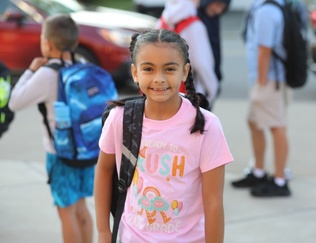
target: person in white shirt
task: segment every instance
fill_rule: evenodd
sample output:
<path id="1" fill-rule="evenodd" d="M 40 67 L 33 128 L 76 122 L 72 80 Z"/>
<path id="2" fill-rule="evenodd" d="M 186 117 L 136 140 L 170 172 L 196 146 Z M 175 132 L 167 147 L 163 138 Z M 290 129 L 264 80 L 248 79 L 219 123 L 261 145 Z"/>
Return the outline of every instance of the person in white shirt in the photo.
<path id="1" fill-rule="evenodd" d="M 179 34 L 186 41 L 189 46 L 189 53 L 194 76 L 194 82 L 197 92 L 204 93 L 209 102 L 211 107 L 213 106 L 216 99 L 219 85 L 217 77 L 214 71 L 214 58 L 211 46 L 208 37 L 207 29 L 201 20 L 197 20 L 185 27 Z M 199 1 L 193 0 L 167 0 L 162 15 L 157 24 L 156 28 L 158 29 L 163 28 L 162 20 L 169 26 L 173 28 L 182 21 L 193 16 L 197 16 L 197 8 L 199 5 Z"/>

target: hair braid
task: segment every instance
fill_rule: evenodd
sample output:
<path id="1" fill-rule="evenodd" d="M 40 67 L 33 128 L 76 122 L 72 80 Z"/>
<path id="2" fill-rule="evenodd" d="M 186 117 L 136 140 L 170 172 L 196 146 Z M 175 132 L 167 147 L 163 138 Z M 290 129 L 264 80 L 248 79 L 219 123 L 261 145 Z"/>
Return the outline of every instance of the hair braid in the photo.
<path id="1" fill-rule="evenodd" d="M 183 58 L 185 64 L 188 63 L 190 64 L 189 55 L 189 47 L 186 42 L 181 36 L 174 32 L 169 30 L 163 29 L 158 30 L 145 30 L 142 34 L 136 33 L 132 36 L 129 48 L 132 62 L 134 65 L 136 62 L 136 58 L 138 54 L 140 47 L 145 44 L 154 43 L 169 43 L 173 45 L 178 49 Z M 196 114 L 195 121 L 190 130 L 191 134 L 199 131 L 202 135 L 204 131 L 205 118 L 200 109 L 200 104 L 201 100 L 199 96 L 196 92 L 193 81 L 191 66 L 190 67 L 189 74 L 185 82 L 187 93 L 186 97 L 196 109 Z"/>
<path id="2" fill-rule="evenodd" d="M 186 80 L 185 83 L 187 93 L 186 96 L 190 101 L 192 105 L 196 108 L 196 113 L 195 122 L 193 126 L 191 128 L 191 133 L 193 133 L 199 130 L 202 135 L 204 131 L 205 119 L 200 109 L 200 99 L 197 93 L 196 92 L 195 87 L 193 81 L 192 69 L 191 66 Z M 187 60 L 190 65 L 190 60 L 189 58 L 189 56 Z"/>
<path id="3" fill-rule="evenodd" d="M 134 33 L 131 38 L 130 46 L 129 48 L 131 59 L 134 60 L 134 51 L 137 40 L 139 38 L 140 34 L 138 33 Z"/>

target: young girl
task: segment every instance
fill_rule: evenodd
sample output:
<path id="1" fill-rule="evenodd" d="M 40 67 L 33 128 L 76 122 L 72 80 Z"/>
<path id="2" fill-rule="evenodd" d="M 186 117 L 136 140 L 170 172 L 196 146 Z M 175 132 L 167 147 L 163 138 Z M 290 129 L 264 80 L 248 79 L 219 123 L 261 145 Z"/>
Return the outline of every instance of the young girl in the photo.
<path id="1" fill-rule="evenodd" d="M 177 34 L 168 30 L 152 30 L 139 34 L 133 34 L 130 49 L 132 61 L 132 77 L 146 97 L 142 131 L 141 145 L 132 184 L 128 190 L 125 206 L 120 225 L 120 238 L 122 243 L 139 242 L 192 242 L 196 243 L 209 242 L 223 243 L 224 233 L 223 191 L 224 175 L 224 165 L 233 160 L 225 139 L 219 120 L 214 114 L 199 107 L 199 100 L 194 88 L 188 54 L 188 44 Z M 99 143 L 101 150 L 96 170 L 95 185 L 95 202 L 99 243 L 111 242 L 110 219 L 111 186 L 114 167 L 120 168 L 122 149 L 122 126 L 123 108 L 117 107 L 111 111 L 104 125 L 102 134 Z M 180 97 L 178 92 L 181 82 L 185 82 L 187 91 L 187 98 Z"/>

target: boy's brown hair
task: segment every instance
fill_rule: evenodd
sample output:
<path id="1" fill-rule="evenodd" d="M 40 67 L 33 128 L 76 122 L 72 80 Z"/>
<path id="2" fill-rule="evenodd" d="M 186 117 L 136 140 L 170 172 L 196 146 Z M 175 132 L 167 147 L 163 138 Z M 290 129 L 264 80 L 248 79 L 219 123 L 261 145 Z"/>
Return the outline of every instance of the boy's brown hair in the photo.
<path id="1" fill-rule="evenodd" d="M 49 17 L 43 22 L 42 29 L 42 33 L 43 37 L 51 41 L 57 49 L 63 52 L 66 51 L 72 51 L 76 47 L 78 39 L 79 33 L 78 26 L 70 16 L 65 14 L 54 15 Z"/>

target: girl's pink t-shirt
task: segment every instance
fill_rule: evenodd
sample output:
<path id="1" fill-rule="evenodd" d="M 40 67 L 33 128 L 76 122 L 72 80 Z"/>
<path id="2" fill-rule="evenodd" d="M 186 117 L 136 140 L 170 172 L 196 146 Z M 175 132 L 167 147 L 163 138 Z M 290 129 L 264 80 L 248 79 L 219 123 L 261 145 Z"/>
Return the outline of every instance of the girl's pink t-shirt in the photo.
<path id="1" fill-rule="evenodd" d="M 201 186 L 202 173 L 233 161 L 232 157 L 225 139 L 219 119 L 210 112 L 202 110 L 206 119 L 205 130 L 204 134 L 196 133 L 190 135 L 190 128 L 194 123 L 196 110 L 187 99 L 183 98 L 183 102 L 179 110 L 172 118 L 165 120 L 155 120 L 147 119 L 144 115 L 141 144 L 136 169 L 131 186 L 128 190 L 125 206 L 120 225 L 120 238 L 122 243 L 137 242 L 190 242 L 195 243 L 204 242 L 204 215 Z M 101 150 L 108 154 L 115 154 L 117 167 L 120 168 L 122 149 L 122 128 L 123 108 L 118 107 L 112 110 L 105 123 L 99 143 Z"/>

